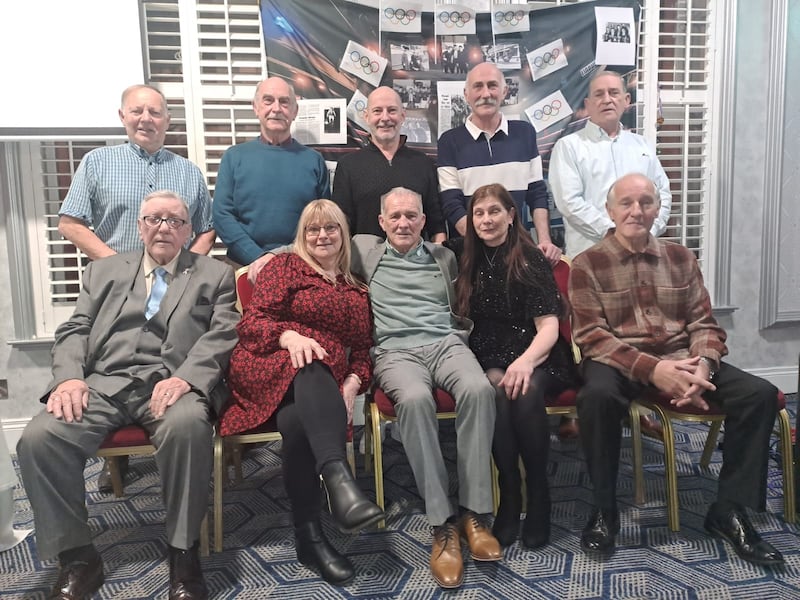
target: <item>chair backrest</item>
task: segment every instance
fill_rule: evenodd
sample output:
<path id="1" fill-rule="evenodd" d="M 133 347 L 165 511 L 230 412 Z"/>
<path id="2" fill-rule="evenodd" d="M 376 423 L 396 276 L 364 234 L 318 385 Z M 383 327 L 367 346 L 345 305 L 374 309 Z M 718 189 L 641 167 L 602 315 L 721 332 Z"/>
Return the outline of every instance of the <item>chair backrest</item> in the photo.
<path id="1" fill-rule="evenodd" d="M 561 335 L 571 346 L 573 353 L 573 357 L 576 363 L 580 363 L 581 358 L 579 349 L 572 339 L 571 326 L 571 311 L 569 299 L 569 291 L 568 287 L 571 264 L 570 259 L 562 255 L 560 261 L 553 269 L 554 278 L 564 303 L 564 313 L 559 322 L 559 330 Z"/>
<path id="2" fill-rule="evenodd" d="M 254 287 L 248 279 L 249 266 L 245 266 L 237 269 L 235 276 L 237 297 L 236 308 L 241 313 L 251 300 L 253 295 Z"/>
<path id="3" fill-rule="evenodd" d="M 564 303 L 564 313 L 559 322 L 559 327 L 561 335 L 567 342 L 572 343 L 570 320 L 570 315 L 568 291 L 568 283 L 570 271 L 570 263 L 568 258 L 562 256 L 561 260 L 553 268 L 553 273 L 555 281 Z"/>

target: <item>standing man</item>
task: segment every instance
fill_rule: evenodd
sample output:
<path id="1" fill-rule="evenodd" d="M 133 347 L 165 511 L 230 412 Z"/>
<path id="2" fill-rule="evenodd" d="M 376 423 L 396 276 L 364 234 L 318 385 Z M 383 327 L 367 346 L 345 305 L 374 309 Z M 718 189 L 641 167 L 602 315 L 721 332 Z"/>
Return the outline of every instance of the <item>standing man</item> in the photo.
<path id="1" fill-rule="evenodd" d="M 490 183 L 500 183 L 512 194 L 520 214 L 525 214 L 525 204 L 530 208 L 538 240 L 538 247 L 553 265 L 559 260 L 562 251 L 551 242 L 549 223 L 548 196 L 542 173 L 542 164 L 537 145 L 535 129 L 527 122 L 515 120 L 510 122 L 499 109 L 508 91 L 504 76 L 496 65 L 484 62 L 475 66 L 468 74 L 464 94 L 472 112 L 465 124 L 442 134 L 438 143 L 438 175 L 442 209 L 451 226 L 461 235 L 465 234 L 468 199 L 477 188 Z"/>
<path id="2" fill-rule="evenodd" d="M 166 99 L 160 91 L 148 85 L 134 85 L 123 91 L 119 116 L 128 137 L 128 144 L 95 148 L 85 155 L 73 177 L 68 193 L 59 211 L 59 232 L 92 260 L 142 248 L 137 228 L 138 211 L 142 198 L 157 190 L 172 190 L 188 204 L 194 238 L 189 249 L 200 254 L 208 254 L 217 237 L 212 224 L 211 200 L 203 175 L 196 165 L 166 149 L 164 143 L 170 120 Z"/>
<path id="3" fill-rule="evenodd" d="M 292 139 L 290 126 L 298 114 L 298 105 L 293 87 L 280 77 L 271 77 L 258 84 L 253 101 L 253 109 L 260 122 L 260 135 L 257 139 L 230 147 L 222 157 L 215 188 L 213 210 L 215 223 L 220 237 L 227 247 L 229 260 L 240 265 L 251 265 L 247 277 L 254 283 L 258 273 L 267 261 L 265 254 L 272 249 L 292 242 L 300 215 L 306 204 L 312 200 L 329 197 L 330 191 L 328 170 L 322 155 Z"/>
<path id="4" fill-rule="evenodd" d="M 643 137 L 622 128 L 620 120 L 630 102 L 630 94 L 626 93 L 624 81 L 620 74 L 610 71 L 599 71 L 590 81 L 588 95 L 584 102 L 589 118 L 584 128 L 558 140 L 552 151 L 549 172 L 549 179 L 553 192 L 555 203 L 564 220 L 567 255 L 573 257 L 600 241 L 613 225 L 605 209 L 606 195 L 612 183 L 627 173 L 643 173 L 656 184 L 661 207 L 650 231 L 656 238 L 666 231 L 671 209 L 671 194 L 668 180 L 654 149 Z"/>
<path id="5" fill-rule="evenodd" d="M 356 235 L 353 239 L 352 269 L 368 283 L 375 324 L 374 374 L 376 382 L 395 404 L 401 437 L 433 531 L 433 543 L 430 564 L 433 578 L 443 588 L 458 588 L 463 580 L 463 561 L 459 537 L 466 538 L 474 561 L 496 561 L 502 559 L 502 551 L 485 519 L 492 509 L 490 459 L 495 417 L 494 390 L 467 344 L 472 322 L 454 313 L 455 297 L 453 282 L 457 274 L 456 255 L 442 246 L 422 241 L 421 234 L 425 221 L 420 195 L 406 188 L 394 188 L 381 198 L 380 224 L 386 236 Z M 457 460 L 459 508 L 455 509 L 449 499 L 449 480 L 440 445 L 433 390 L 440 387 L 452 395 L 456 403 Z"/>
<path id="6" fill-rule="evenodd" d="M 406 147 L 406 136 L 400 133 L 406 114 L 398 94 L 390 87 L 378 87 L 368 97 L 366 118 L 371 134 L 370 142 L 366 147 L 343 157 L 338 163 L 334 177 L 332 200 L 338 204 L 347 217 L 353 234 L 369 234 L 384 237 L 384 233 L 379 224 L 380 197 L 393 188 L 401 186 L 412 190 L 421 195 L 426 218 L 426 231 L 433 242 L 444 242 L 446 230 L 439 201 L 436 169 L 433 161 L 421 152 Z"/>
<path id="7" fill-rule="evenodd" d="M 216 240 L 216 233 L 213 228 L 211 201 L 204 177 L 198 167 L 186 159 L 166 149 L 164 143 L 170 120 L 166 99 L 160 91 L 148 85 L 134 85 L 123 91 L 119 116 L 129 139 L 127 144 L 96 148 L 86 154 L 75 173 L 68 192 L 59 212 L 59 232 L 92 260 L 139 249 L 143 246 L 137 227 L 138 213 L 142 198 L 157 190 L 168 189 L 179 195 L 188 204 L 194 239 L 189 238 L 191 251 L 207 255 Z M 98 491 L 108 493 L 112 490 L 110 467 L 106 460 L 98 480 Z M 129 466 L 127 456 L 118 461 L 123 480 Z"/>
<path id="8" fill-rule="evenodd" d="M 615 182 L 608 192 L 607 211 L 614 226 L 600 243 L 578 255 L 572 263 L 570 287 L 574 339 L 583 354 L 582 372 L 584 383 L 577 397 L 581 439 L 594 492 L 595 509 L 580 538 L 584 551 L 608 555 L 614 551 L 619 525 L 616 495 L 622 417 L 627 414 L 630 401 L 649 388 L 668 394 L 676 407 L 691 406 L 703 412 L 713 402 L 726 412 L 723 464 L 719 477 L 717 501 L 710 506 L 704 523 L 708 533 L 728 541 L 743 560 L 762 565 L 783 565 L 781 553 L 760 538 L 747 517 L 746 508 L 765 510 L 769 443 L 777 410 L 777 389 L 766 381 L 720 361 L 727 352 L 726 335 L 712 315 L 711 303 L 694 254 L 683 246 L 658 240 L 650 233 L 659 211 L 658 191 L 652 181 L 643 174 L 627 174 Z"/>
<path id="9" fill-rule="evenodd" d="M 198 544 L 201 523 L 206 511 L 212 459 L 212 413 L 220 409 L 227 395 L 223 380 L 230 354 L 237 340 L 234 277 L 229 265 L 185 250 L 183 246 L 192 235 L 188 209 L 179 195 L 163 190 L 146 197 L 142 203 L 138 227 L 145 249 L 121 254 L 90 263 L 86 270 L 74 315 L 57 329 L 53 349 L 53 378 L 43 399 L 47 408 L 32 419 L 24 431 L 17 448 L 21 472 L 34 514 L 38 552 L 43 560 L 57 555 L 61 568 L 51 598 L 75 599 L 93 596 L 104 581 L 102 559 L 92 543 L 85 504 L 84 467 L 109 432 L 135 422 L 149 432 L 162 481 L 165 508 L 170 576 L 170 600 L 206 599 L 208 594 L 199 563 Z"/>

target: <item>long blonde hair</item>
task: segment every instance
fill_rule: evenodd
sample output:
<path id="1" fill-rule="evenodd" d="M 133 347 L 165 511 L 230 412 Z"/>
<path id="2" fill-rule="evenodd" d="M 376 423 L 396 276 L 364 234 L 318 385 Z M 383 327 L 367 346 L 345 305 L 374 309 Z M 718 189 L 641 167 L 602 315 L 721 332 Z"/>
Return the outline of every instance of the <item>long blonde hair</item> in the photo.
<path id="1" fill-rule="evenodd" d="M 327 280 L 334 282 L 323 269 L 316 259 L 310 254 L 306 242 L 306 227 L 313 223 L 323 224 L 334 223 L 339 226 L 342 241 L 336 261 L 337 270 L 342 273 L 347 283 L 363 289 L 367 289 L 364 283 L 358 280 L 352 273 L 350 269 L 351 256 L 350 233 L 346 217 L 339 207 L 329 199 L 317 199 L 308 203 L 301 214 L 298 223 L 294 243 L 294 252 Z"/>

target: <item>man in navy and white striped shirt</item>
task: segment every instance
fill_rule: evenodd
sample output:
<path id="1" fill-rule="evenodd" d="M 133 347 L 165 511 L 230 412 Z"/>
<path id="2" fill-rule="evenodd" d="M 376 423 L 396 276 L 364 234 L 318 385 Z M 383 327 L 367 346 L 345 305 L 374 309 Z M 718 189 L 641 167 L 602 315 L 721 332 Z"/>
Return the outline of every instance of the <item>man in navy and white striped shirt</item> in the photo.
<path id="1" fill-rule="evenodd" d="M 539 155 L 534 128 L 526 121 L 508 120 L 499 110 L 508 90 L 503 73 L 492 63 L 480 63 L 468 73 L 464 93 L 472 112 L 465 124 L 442 133 L 438 143 L 438 172 L 440 196 L 443 211 L 450 224 L 461 235 L 465 234 L 468 199 L 479 186 L 499 182 L 510 192 L 521 215 L 525 214 L 525 204 L 530 208 L 540 249 L 553 264 L 559 260 L 562 251 L 550 241 L 548 195 L 542 172 L 542 163 Z"/>

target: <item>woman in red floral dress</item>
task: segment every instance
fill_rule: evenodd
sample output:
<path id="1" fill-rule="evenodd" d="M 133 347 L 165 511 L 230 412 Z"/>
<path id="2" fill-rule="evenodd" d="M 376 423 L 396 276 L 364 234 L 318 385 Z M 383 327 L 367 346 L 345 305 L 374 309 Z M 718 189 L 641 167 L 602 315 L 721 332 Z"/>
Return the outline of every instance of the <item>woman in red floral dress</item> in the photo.
<path id="1" fill-rule="evenodd" d="M 371 376 L 372 318 L 366 286 L 356 280 L 350 271 L 350 236 L 344 213 L 330 200 L 316 200 L 307 205 L 300 218 L 293 252 L 276 256 L 258 274 L 254 294 L 237 328 L 240 340 L 232 355 L 228 380 L 232 396 L 221 415 L 220 429 L 223 436 L 256 428 L 275 415 L 283 441 L 283 471 L 285 485 L 292 504 L 298 560 L 317 569 L 326 581 L 341 586 L 355 577 L 352 564 L 326 541 L 320 523 L 320 474 L 327 492 L 332 514 L 343 532 L 356 532 L 384 518 L 382 510 L 362 494 L 346 461 L 346 432 L 356 394 L 365 392 Z"/>

